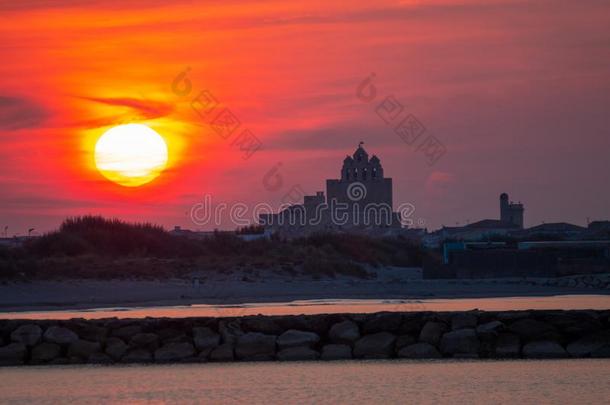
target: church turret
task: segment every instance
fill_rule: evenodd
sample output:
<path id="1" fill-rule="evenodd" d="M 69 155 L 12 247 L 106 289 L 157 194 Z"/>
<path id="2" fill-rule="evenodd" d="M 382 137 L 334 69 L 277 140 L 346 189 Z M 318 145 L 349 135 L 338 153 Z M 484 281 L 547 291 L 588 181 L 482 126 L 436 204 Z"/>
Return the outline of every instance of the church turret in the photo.
<path id="1" fill-rule="evenodd" d="M 369 160 L 368 154 L 363 147 L 364 142 L 360 142 L 352 156 L 348 156 L 344 159 L 341 174 L 341 180 L 349 182 L 356 181 L 360 181 L 378 180 L 384 178 L 383 169 L 381 165 L 380 160 L 377 156 L 373 155 Z"/>
<path id="2" fill-rule="evenodd" d="M 352 157 L 348 156 L 346 156 L 343 163 L 343 167 L 341 173 L 341 179 L 345 181 L 349 181 L 352 177 L 352 167 L 354 163 L 354 161 Z"/>
<path id="3" fill-rule="evenodd" d="M 364 143 L 360 142 L 355 150 L 351 155 L 343 159 L 343 164 L 340 179 L 327 179 L 327 202 L 346 204 L 350 207 L 350 215 L 357 215 L 359 224 L 364 226 L 365 218 L 379 224 L 370 226 L 400 226 L 400 216 L 393 212 L 393 200 L 392 179 L 384 176 L 384 172 L 379 157 L 375 155 L 369 155 L 364 148 Z M 355 214 L 354 206 L 358 206 L 361 214 Z"/>
<path id="4" fill-rule="evenodd" d="M 360 142 L 357 149 L 356 150 L 353 155 L 353 157 L 354 161 L 358 164 L 364 163 L 367 164 L 368 162 L 368 153 L 364 150 L 363 146 L 364 142 Z"/>
<path id="5" fill-rule="evenodd" d="M 370 165 L 371 179 L 382 179 L 383 177 L 383 169 L 380 162 L 379 158 L 375 155 L 373 155 L 369 162 Z"/>

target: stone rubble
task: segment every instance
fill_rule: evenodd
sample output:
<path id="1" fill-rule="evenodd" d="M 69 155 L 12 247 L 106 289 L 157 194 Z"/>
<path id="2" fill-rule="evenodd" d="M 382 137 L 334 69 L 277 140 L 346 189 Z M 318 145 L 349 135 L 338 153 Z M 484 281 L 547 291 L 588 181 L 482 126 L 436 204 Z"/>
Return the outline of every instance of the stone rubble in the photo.
<path id="1" fill-rule="evenodd" d="M 525 358 L 561 358 L 610 357 L 610 310 L 566 311 L 541 310 L 537 311 L 467 312 L 426 312 L 359 314 L 334 314 L 287 316 L 251 316 L 239 318 L 168 318 L 75 320 L 0 320 L 0 365 L 91 364 L 192 362 L 349 360 L 354 359 Z"/>

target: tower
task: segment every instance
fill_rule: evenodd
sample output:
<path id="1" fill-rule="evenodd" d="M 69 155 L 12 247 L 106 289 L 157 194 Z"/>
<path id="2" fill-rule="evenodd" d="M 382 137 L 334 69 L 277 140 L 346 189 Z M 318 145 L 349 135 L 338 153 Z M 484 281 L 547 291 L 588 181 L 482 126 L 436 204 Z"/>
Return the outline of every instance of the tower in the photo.
<path id="1" fill-rule="evenodd" d="M 368 154 L 363 147 L 363 142 L 360 142 L 352 156 L 348 156 L 344 159 L 341 174 L 341 181 L 346 182 L 359 182 L 383 179 L 383 170 L 379 158 L 374 155 L 369 159 Z"/>
<path id="2" fill-rule="evenodd" d="M 502 193 L 500 196 L 500 220 L 503 222 L 512 224 L 517 226 L 521 229 L 523 229 L 523 215 L 524 209 L 523 204 L 519 203 L 515 203 L 509 202 L 509 197 L 507 193 Z"/>
<path id="3" fill-rule="evenodd" d="M 500 196 L 500 220 L 504 222 L 510 222 L 509 217 L 510 219 L 509 210 L 509 198 L 507 193 L 502 193 Z"/>
<path id="4" fill-rule="evenodd" d="M 379 226 L 400 226 L 400 218 L 393 210 L 392 179 L 384 176 L 384 172 L 379 158 L 373 154 L 369 159 L 369 155 L 363 146 L 363 142 L 360 142 L 353 154 L 344 158 L 339 179 L 326 179 L 327 203 L 332 204 L 340 211 L 344 205 L 349 213 L 349 224 L 354 225 L 370 224 L 371 221 L 364 221 L 365 217 L 376 217 L 381 219 L 375 223 Z"/>

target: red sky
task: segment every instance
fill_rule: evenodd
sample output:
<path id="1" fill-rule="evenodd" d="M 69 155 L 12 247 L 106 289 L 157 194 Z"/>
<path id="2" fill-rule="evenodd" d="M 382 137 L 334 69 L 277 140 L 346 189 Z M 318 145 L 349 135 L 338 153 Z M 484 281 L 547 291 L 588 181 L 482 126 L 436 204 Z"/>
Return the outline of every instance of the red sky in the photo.
<path id="1" fill-rule="evenodd" d="M 610 4 L 606 1 L 513 1 L 491 0 L 250 2 L 246 1 L 101 1 L 0 1 L 0 227 L 9 226 L 8 234 L 25 233 L 30 226 L 42 231 L 55 228 L 64 217 L 89 213 L 193 228 L 187 212 L 208 193 L 217 202 L 269 203 L 275 207 L 294 184 L 311 194 L 324 188 L 326 178 L 337 178 L 343 158 L 363 140 L 368 151 L 380 156 L 386 175 L 394 178 L 395 205 L 408 201 L 416 206 L 415 216 L 431 228 L 498 216 L 498 195 L 503 191 L 525 204 L 525 225 L 562 221 L 584 225 L 587 219 L 610 219 Z M 139 188 L 125 188 L 107 181 L 93 166 L 93 144 L 104 131 L 116 124 L 142 122 L 156 129 L 169 143 L 170 167 L 155 181 Z M 375 106 L 390 94 L 403 104 L 405 113 L 413 114 L 446 148 L 446 154 L 431 167 L 423 154 L 405 144 L 375 113 Z M 213 131 L 189 105 L 194 96 L 206 89 L 263 143 L 261 149 L 249 159 Z M 374 71 L 377 99 L 368 105 L 356 97 L 357 85 Z M 172 80 L 188 67 L 193 90 L 183 98 L 172 92 Z M 279 161 L 283 185 L 278 191 L 265 188 L 262 179 Z"/>

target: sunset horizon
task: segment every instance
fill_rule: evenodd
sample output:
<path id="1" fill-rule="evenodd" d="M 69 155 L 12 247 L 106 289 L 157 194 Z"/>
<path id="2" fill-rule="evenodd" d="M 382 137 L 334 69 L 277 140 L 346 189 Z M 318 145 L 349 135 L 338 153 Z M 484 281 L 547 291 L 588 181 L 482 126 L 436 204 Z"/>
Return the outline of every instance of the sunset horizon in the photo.
<path id="1" fill-rule="evenodd" d="M 383 0 L 325 1 L 181 0 L 0 0 L 0 404 L 77 403 L 421 404 L 606 403 L 610 393 L 610 2 L 598 0 Z"/>
<path id="2" fill-rule="evenodd" d="M 207 193 L 224 202 L 240 201 L 250 206 L 263 201 L 276 207 L 295 184 L 311 195 L 339 169 L 337 162 L 361 140 L 382 157 L 396 184 L 395 203 L 412 203 L 430 230 L 491 216 L 496 206 L 488 201 L 505 191 L 528 203 L 527 225 L 564 221 L 584 226 L 590 221 L 607 218 L 610 195 L 601 185 L 608 183 L 607 143 L 608 67 L 610 61 L 602 43 L 609 38 L 602 22 L 608 18 L 608 9 L 596 1 L 577 6 L 569 2 L 511 3 L 467 0 L 377 4 L 355 3 L 348 12 L 339 6 L 240 3 L 211 5 L 203 14 L 189 1 L 169 6 L 154 1 L 144 12 L 137 2 L 110 2 L 99 8 L 76 1 L 54 3 L 34 2 L 0 6 L 4 18 L 0 33 L 5 45 L 0 87 L 2 91 L 1 142 L 3 227 L 23 236 L 31 226 L 42 232 L 54 229 L 68 216 L 91 214 L 158 223 L 166 227 L 193 227 L 185 213 Z M 125 123 L 148 125 L 163 136 L 169 151 L 167 168 L 154 181 L 132 190 L 108 181 L 94 166 L 94 146 L 105 130 Z M 395 132 L 395 125 L 384 122 L 375 109 L 390 96 L 402 107 L 402 117 L 409 115 L 446 147 L 446 154 L 433 165 Z M 216 133 L 201 109 L 209 96 L 218 103 L 217 110 L 227 109 L 241 124 L 230 137 Z M 281 190 L 266 190 L 261 179 L 279 163 L 285 183 Z M 246 157 L 234 141 L 245 131 L 260 142 L 257 152 Z M 370 103 L 357 96 L 359 85 L 371 77 L 378 94 Z M 175 87 L 179 79 L 189 80 L 188 94 Z"/>

